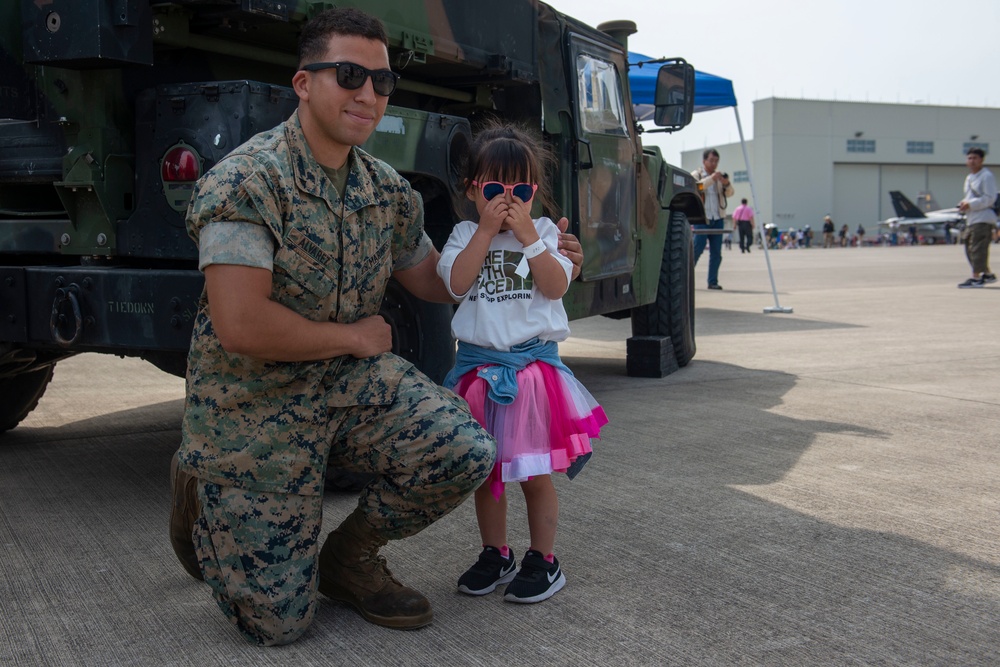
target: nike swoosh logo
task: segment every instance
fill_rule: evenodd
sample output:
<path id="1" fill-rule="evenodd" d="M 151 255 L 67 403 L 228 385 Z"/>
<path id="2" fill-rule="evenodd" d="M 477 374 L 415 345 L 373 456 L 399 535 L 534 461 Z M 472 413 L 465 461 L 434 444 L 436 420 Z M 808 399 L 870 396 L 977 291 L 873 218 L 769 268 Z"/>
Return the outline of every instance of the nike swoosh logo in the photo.
<path id="1" fill-rule="evenodd" d="M 560 569 L 558 567 L 553 574 L 546 573 L 548 581 L 551 585 L 559 577 L 560 573 Z"/>
<path id="2" fill-rule="evenodd" d="M 508 574 L 515 569 L 516 565 L 516 561 L 511 561 L 510 566 L 506 568 L 501 568 L 500 576 L 502 577 Z"/>

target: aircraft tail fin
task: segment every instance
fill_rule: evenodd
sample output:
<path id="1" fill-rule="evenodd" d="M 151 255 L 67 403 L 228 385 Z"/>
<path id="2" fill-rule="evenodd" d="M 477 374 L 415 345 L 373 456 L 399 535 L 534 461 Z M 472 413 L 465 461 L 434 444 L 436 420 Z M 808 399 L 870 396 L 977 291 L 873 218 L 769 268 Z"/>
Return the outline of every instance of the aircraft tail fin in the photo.
<path id="1" fill-rule="evenodd" d="M 898 217 L 909 218 L 922 218 L 927 216 L 918 208 L 900 191 L 890 191 L 890 195 L 893 207 Z"/>
<path id="2" fill-rule="evenodd" d="M 920 209 L 926 213 L 939 210 L 940 210 L 940 207 L 930 191 L 920 191 L 917 196 L 917 204 Z"/>

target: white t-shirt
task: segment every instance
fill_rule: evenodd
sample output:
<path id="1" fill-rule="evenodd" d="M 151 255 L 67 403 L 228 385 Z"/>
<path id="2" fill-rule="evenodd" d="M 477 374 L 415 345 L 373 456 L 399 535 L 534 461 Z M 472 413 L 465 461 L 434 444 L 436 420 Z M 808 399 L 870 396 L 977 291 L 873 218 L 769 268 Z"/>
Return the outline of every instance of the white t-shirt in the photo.
<path id="1" fill-rule="evenodd" d="M 983 223 L 996 224 L 998 218 L 991 208 L 997 196 L 997 185 L 993 174 L 987 168 L 981 168 L 979 172 L 967 175 L 964 186 L 965 195 L 964 200 L 971 205 L 967 215 L 967 224 L 970 225 Z"/>
<path id="2" fill-rule="evenodd" d="M 569 334 L 568 318 L 561 300 L 548 299 L 534 286 L 521 244 L 510 230 L 494 236 L 478 278 L 466 295 L 452 294 L 453 298 L 462 299 L 452 321 L 452 333 L 457 339 L 483 347 L 505 351 L 515 345 L 537 337 L 543 341 L 563 341 Z M 457 256 L 467 245 L 478 226 L 476 222 L 464 221 L 455 226 L 442 252 L 437 271 L 450 292 L 452 267 Z M 558 228 L 548 217 L 534 220 L 535 227 L 548 252 L 560 262 L 569 281 L 572 271 L 572 262 L 558 252 Z"/>

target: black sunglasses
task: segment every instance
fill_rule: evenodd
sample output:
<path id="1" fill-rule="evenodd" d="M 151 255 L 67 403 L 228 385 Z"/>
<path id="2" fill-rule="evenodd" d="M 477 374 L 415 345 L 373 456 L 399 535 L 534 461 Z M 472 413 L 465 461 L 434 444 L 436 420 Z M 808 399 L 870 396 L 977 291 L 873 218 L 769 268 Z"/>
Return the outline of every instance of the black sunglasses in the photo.
<path id="1" fill-rule="evenodd" d="M 305 65 L 301 69 L 312 72 L 333 68 L 337 69 L 337 82 L 343 89 L 354 90 L 361 88 L 370 75 L 374 92 L 382 96 L 390 96 L 394 91 L 400 76 L 388 69 L 370 70 L 360 65 L 349 62 L 321 62 Z"/>

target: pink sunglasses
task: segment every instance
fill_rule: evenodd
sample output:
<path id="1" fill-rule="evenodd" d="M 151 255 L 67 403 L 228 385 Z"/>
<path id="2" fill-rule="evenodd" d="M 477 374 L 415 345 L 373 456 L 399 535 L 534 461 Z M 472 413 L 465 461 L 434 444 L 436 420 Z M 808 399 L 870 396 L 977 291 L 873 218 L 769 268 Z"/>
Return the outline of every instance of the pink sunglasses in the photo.
<path id="1" fill-rule="evenodd" d="M 513 196 L 518 198 L 523 202 L 529 202 L 538 188 L 538 184 L 520 183 L 510 185 L 506 185 L 496 181 L 483 182 L 481 184 L 476 181 L 472 181 L 472 184 L 481 188 L 484 198 L 488 201 L 504 193 L 505 191 L 510 190 Z"/>

